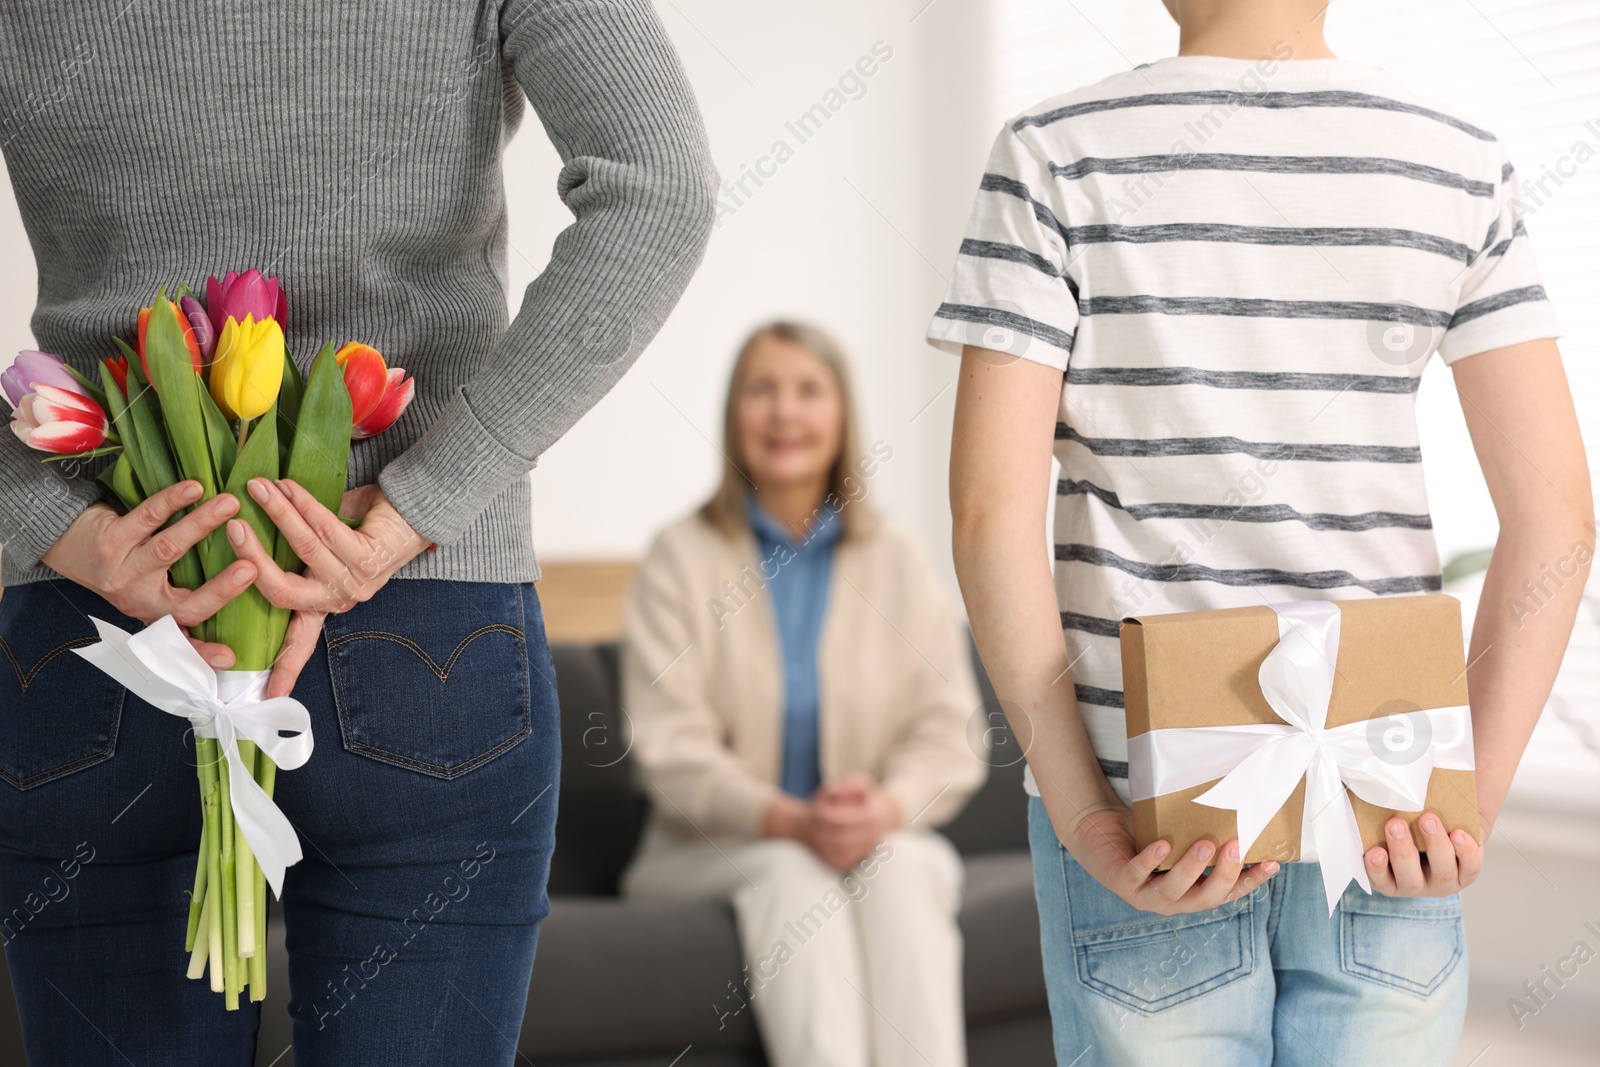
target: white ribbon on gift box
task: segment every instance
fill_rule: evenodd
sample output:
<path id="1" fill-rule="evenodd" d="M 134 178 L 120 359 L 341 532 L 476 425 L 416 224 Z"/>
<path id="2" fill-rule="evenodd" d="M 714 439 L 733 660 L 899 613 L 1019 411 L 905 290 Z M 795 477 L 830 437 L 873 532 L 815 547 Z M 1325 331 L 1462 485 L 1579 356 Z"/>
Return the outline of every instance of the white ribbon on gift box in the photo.
<path id="1" fill-rule="evenodd" d="M 1346 787 L 1371 805 L 1402 811 L 1421 811 L 1433 769 L 1473 770 L 1474 764 L 1469 706 L 1463 705 L 1412 711 L 1379 719 L 1386 730 L 1405 729 L 1429 742 L 1402 761 L 1371 741 L 1373 722 L 1361 721 L 1329 729 L 1325 727 L 1340 639 L 1340 611 L 1335 603 L 1309 600 L 1273 604 L 1281 639 L 1260 666 L 1258 678 L 1264 698 L 1283 722 L 1153 730 L 1129 739 L 1129 777 L 1132 800 L 1144 800 L 1221 779 L 1194 802 L 1236 811 L 1241 854 L 1245 854 L 1302 780 L 1306 780 L 1300 860 L 1320 862 L 1330 916 L 1352 877 L 1368 893 L 1372 892 L 1363 861 L 1365 850 Z"/>
<path id="2" fill-rule="evenodd" d="M 292 824 L 244 767 L 237 741 L 251 740 L 283 770 L 293 770 L 305 764 L 313 752 L 310 715 L 303 705 L 291 697 L 262 699 L 271 671 L 218 670 L 207 665 L 169 614 L 134 635 L 91 615 L 102 641 L 72 649 L 154 707 L 189 720 L 197 736 L 217 738 L 228 762 L 231 806 L 237 826 L 252 849 L 269 885 L 280 898 L 285 869 L 303 858 L 297 836 Z M 295 732 L 293 737 L 280 737 L 280 731 Z"/>

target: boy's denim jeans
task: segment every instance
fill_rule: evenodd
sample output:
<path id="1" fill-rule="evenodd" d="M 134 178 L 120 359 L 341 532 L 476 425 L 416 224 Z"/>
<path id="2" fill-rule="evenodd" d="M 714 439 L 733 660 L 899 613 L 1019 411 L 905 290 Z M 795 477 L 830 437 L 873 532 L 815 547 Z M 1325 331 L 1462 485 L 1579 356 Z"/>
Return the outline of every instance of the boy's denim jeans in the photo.
<path id="1" fill-rule="evenodd" d="M 1046 980 L 1058 1064 L 1079 1067 L 1226 1063 L 1230 1067 L 1327 1067 L 1380 1062 L 1425 1067 L 1450 1063 L 1462 1028 L 1467 998 L 1466 946 L 1459 898 L 1402 898 L 1368 895 L 1353 883 L 1330 919 L 1319 869 L 1313 864 L 1288 864 L 1251 894 L 1210 911 L 1170 917 L 1136 909 L 1099 884 L 1061 847 L 1039 797 L 1029 797 L 1029 824 Z"/>
<path id="2" fill-rule="evenodd" d="M 293 693 L 310 711 L 316 747 L 307 765 L 277 776 L 276 801 L 299 832 L 304 858 L 287 872 L 283 898 L 291 986 L 266 992 L 293 1014 L 296 1067 L 446 1063 L 513 1064 L 546 891 L 557 804 L 559 737 L 553 669 L 534 585 L 395 579 L 349 612 L 332 616 Z M 90 614 L 133 632 L 141 626 L 74 582 L 59 580 L 6 589 L 0 601 L 0 927 L 32 1067 L 166 1067 L 177 1064 L 252 1065 L 260 1005 L 229 1012 L 207 981 L 186 979 L 183 944 L 201 820 L 193 747 L 187 722 L 145 704 L 68 649 L 97 639 Z"/>

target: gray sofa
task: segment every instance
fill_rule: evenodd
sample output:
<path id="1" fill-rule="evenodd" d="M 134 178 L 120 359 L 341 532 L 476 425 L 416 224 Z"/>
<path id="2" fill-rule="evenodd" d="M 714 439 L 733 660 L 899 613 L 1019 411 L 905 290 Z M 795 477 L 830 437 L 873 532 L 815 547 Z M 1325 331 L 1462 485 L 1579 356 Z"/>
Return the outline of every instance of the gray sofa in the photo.
<path id="1" fill-rule="evenodd" d="M 558 645 L 554 650 L 562 712 L 563 762 L 557 847 L 550 880 L 553 910 L 542 928 L 524 1024 L 518 1039 L 519 1061 L 546 1067 L 751 1067 L 766 1063 L 749 1009 L 729 1015 L 729 983 L 740 979 L 742 962 L 731 912 L 725 905 L 629 903 L 617 897 L 617 880 L 636 846 L 647 803 L 632 781 L 617 698 L 615 646 Z M 1026 834 L 1020 763 L 994 767 L 984 788 L 945 831 L 966 859 L 966 890 L 960 921 L 965 936 L 965 987 L 971 1067 L 1044 1067 L 1052 1061 Z M 292 1067 L 282 926 L 274 911 L 270 928 L 273 995 L 262 1015 L 257 1067 Z M 0 964 L 0 1065 L 24 1064 L 8 976 Z M 994 695 L 983 681 L 990 707 Z"/>

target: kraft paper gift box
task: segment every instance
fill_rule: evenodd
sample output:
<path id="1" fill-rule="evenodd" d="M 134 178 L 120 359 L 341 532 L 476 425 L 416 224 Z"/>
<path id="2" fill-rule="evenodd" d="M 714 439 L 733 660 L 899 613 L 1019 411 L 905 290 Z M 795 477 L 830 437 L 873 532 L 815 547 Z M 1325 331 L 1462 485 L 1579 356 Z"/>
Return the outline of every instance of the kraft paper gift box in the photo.
<path id="1" fill-rule="evenodd" d="M 1239 836 L 1246 862 L 1319 860 L 1324 865 L 1330 905 L 1352 876 L 1369 890 L 1362 859 L 1365 849 L 1384 842 L 1384 823 L 1396 814 L 1406 817 L 1419 850 L 1423 846 L 1417 822 L 1423 809 L 1438 814 L 1448 831 L 1464 829 L 1481 843 L 1471 751 L 1471 733 L 1459 602 L 1446 594 L 1312 601 L 1123 618 L 1120 637 L 1136 845 L 1141 849 L 1159 838 L 1172 842 L 1161 869 L 1169 868 L 1199 838 L 1218 845 Z M 1321 856 L 1314 846 L 1338 841 L 1337 856 Z M 1308 784 L 1319 801 L 1307 812 Z"/>

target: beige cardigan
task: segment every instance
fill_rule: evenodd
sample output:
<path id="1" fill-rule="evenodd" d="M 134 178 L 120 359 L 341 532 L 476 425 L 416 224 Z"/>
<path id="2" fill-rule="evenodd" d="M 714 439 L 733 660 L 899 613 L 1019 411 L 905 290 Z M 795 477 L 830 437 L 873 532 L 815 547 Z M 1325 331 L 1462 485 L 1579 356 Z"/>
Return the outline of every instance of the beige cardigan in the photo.
<path id="1" fill-rule="evenodd" d="M 632 729 L 632 750 L 652 803 L 654 822 L 682 836 L 755 837 L 765 805 L 778 794 L 783 708 L 780 644 L 754 535 L 746 528 L 731 540 L 694 514 L 660 532 L 625 597 L 621 700 Z M 867 531 L 838 541 L 818 651 L 819 763 L 824 782 L 854 772 L 866 772 L 897 800 L 903 818 L 925 829 L 953 818 L 985 778 L 987 737 L 964 629 L 919 543 L 876 517 Z"/>

